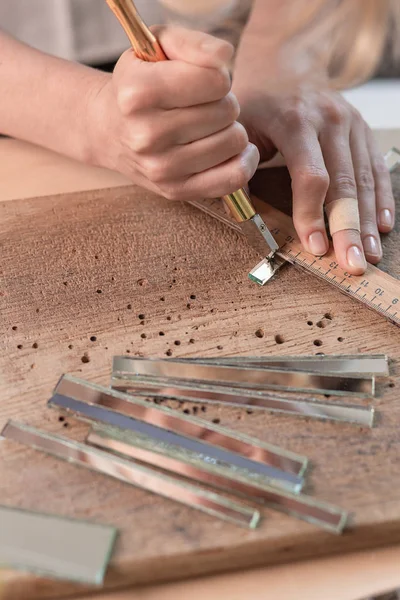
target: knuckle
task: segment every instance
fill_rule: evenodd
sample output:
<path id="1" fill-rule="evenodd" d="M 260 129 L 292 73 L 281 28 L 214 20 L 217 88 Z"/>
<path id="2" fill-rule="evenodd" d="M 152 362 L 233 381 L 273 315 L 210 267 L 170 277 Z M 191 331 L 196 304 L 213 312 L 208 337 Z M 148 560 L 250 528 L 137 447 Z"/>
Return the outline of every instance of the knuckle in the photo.
<path id="1" fill-rule="evenodd" d="M 245 128 L 241 124 L 236 122 L 229 128 L 231 129 L 230 134 L 231 139 L 230 142 L 233 149 L 239 153 L 245 150 L 249 142 L 248 135 Z"/>
<path id="2" fill-rule="evenodd" d="M 340 193 L 347 194 L 347 193 L 352 194 L 356 194 L 357 192 L 355 181 L 352 175 L 347 173 L 344 173 L 336 175 L 334 182 L 335 189 Z"/>
<path id="3" fill-rule="evenodd" d="M 164 160 L 158 157 L 151 157 L 146 159 L 145 159 L 142 165 L 149 180 L 155 183 L 159 183 L 163 182 L 167 178 L 168 170 Z"/>
<path id="4" fill-rule="evenodd" d="M 159 138 L 152 127 L 142 123 L 139 128 L 132 132 L 130 145 L 132 150 L 138 154 L 143 154 L 152 151 L 155 147 Z"/>
<path id="5" fill-rule="evenodd" d="M 225 97 L 224 101 L 226 105 L 226 113 L 228 116 L 230 122 L 236 122 L 240 115 L 240 106 L 238 101 L 235 95 L 231 92 Z"/>
<path id="6" fill-rule="evenodd" d="M 225 97 L 231 90 L 231 81 L 229 73 L 227 69 L 210 69 L 209 76 L 211 80 L 210 83 L 215 92 L 216 95 L 221 98 Z"/>
<path id="7" fill-rule="evenodd" d="M 182 188 L 178 186 L 175 184 L 166 184 L 162 186 L 162 192 L 164 196 L 167 200 L 174 201 L 180 201 L 184 199 L 184 194 Z"/>
<path id="8" fill-rule="evenodd" d="M 330 180 L 328 173 L 325 169 L 318 167 L 308 167 L 306 168 L 295 170 L 294 178 L 300 187 L 306 191 L 311 192 L 325 194 L 329 188 Z"/>
<path id="9" fill-rule="evenodd" d="M 144 87 L 139 85 L 135 87 L 124 87 L 119 90 L 117 98 L 118 105 L 121 112 L 124 116 L 128 116 L 133 113 L 138 112 L 153 105 L 155 102 L 155 97 L 153 89 L 149 86 Z"/>
<path id="10" fill-rule="evenodd" d="M 371 171 L 368 167 L 360 170 L 357 175 L 357 187 L 360 191 L 367 192 L 373 192 L 375 189 L 375 182 Z"/>
<path id="11" fill-rule="evenodd" d="M 331 101 L 325 103 L 324 109 L 323 111 L 325 120 L 330 124 L 337 125 L 341 125 L 347 120 L 349 112 L 347 108 L 339 103 L 340 102 Z"/>
<path id="12" fill-rule="evenodd" d="M 298 104 L 285 110 L 282 115 L 284 124 L 291 129 L 298 130 L 303 128 L 307 123 L 307 116 L 305 108 L 302 104 Z"/>

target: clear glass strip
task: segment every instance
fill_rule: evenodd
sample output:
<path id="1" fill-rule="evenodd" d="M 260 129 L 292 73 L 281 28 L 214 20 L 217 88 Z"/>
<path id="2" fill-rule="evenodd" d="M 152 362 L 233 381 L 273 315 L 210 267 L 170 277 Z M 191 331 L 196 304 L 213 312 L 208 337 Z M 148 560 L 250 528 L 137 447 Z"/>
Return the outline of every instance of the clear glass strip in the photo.
<path id="1" fill-rule="evenodd" d="M 259 512 L 248 506 L 231 500 L 219 494 L 215 493 L 152 469 L 115 456 L 111 454 L 83 444 L 41 431 L 26 425 L 9 421 L 3 430 L 2 435 L 6 438 L 47 453 L 69 462 L 112 477 L 140 488 L 179 502 L 188 506 L 242 526 L 253 528 L 257 527 L 260 517 Z"/>
<path id="2" fill-rule="evenodd" d="M 359 376 L 364 375 L 380 377 L 384 377 L 389 376 L 389 363 L 387 355 L 343 355 L 299 356 L 275 356 L 253 357 L 252 356 L 196 358 L 186 359 L 178 359 L 188 362 L 226 366 L 265 368 L 276 368 L 286 370 L 305 371 L 311 373 L 330 375 L 351 375 Z"/>
<path id="3" fill-rule="evenodd" d="M 258 473 L 217 459 L 213 456 L 190 450 L 177 444 L 173 444 L 150 435 L 124 430 L 95 423 L 86 440 L 91 445 L 119 453 L 185 477 L 213 486 L 251 496 L 253 490 L 269 489 L 274 486 L 285 490 L 278 480 L 276 485 Z M 295 491 L 286 486 L 287 490 L 297 493 L 301 491 L 300 487 Z"/>
<path id="4" fill-rule="evenodd" d="M 163 445 L 159 450 L 163 455 L 154 453 L 154 447 L 151 440 L 138 439 L 127 432 L 115 430 L 97 428 L 88 436 L 92 443 L 137 460 L 149 461 L 153 464 L 157 464 L 161 468 L 171 468 L 182 475 L 193 477 L 204 483 L 223 488 L 257 502 L 259 502 L 286 514 L 290 515 L 336 533 L 340 533 L 345 526 L 347 519 L 347 513 L 336 507 L 302 494 L 298 495 L 263 484 L 243 481 L 239 475 L 236 479 L 227 480 L 219 474 L 209 472 L 205 474 L 204 470 L 193 469 L 193 462 L 188 469 L 187 463 L 191 460 L 186 454 L 184 460 L 187 464 L 182 467 L 182 458 L 177 461 L 178 455 Z"/>
<path id="5" fill-rule="evenodd" d="M 222 386 L 198 386 L 172 379 L 161 386 L 158 379 L 153 380 L 149 377 L 142 379 L 126 376 L 114 376 L 111 381 L 113 389 L 133 395 L 163 399 L 170 399 L 187 402 L 219 404 L 250 409 L 262 409 L 274 412 L 303 417 L 344 422 L 369 427 L 373 427 L 375 410 L 371 405 L 367 406 L 336 402 L 326 402 L 304 398 L 287 398 L 275 396 L 252 390 L 239 390 Z"/>
<path id="6" fill-rule="evenodd" d="M 185 437 L 176 433 L 130 417 L 100 405 L 90 404 L 55 393 L 49 402 L 50 407 L 57 408 L 72 413 L 75 417 L 85 421 L 101 423 L 134 433 L 150 436 L 162 443 L 167 444 L 177 445 L 190 451 L 205 455 L 218 462 L 229 464 L 233 467 L 255 472 L 267 482 L 273 485 L 297 491 L 301 489 L 304 480 L 297 475 L 280 470 L 272 466 L 253 461 L 236 453 L 205 443 L 199 440 Z"/>
<path id="7" fill-rule="evenodd" d="M 46 514 L 37 513 L 15 508 L 0 506 L 0 565 L 7 568 L 12 568 L 30 572 L 43 576 L 93 585 L 102 585 L 118 531 L 113 527 Z"/>
<path id="8" fill-rule="evenodd" d="M 54 392 L 86 403 L 110 408 L 127 416 L 190 438 L 198 439 L 205 443 L 220 447 L 243 456 L 255 462 L 275 467 L 280 470 L 297 475 L 301 477 L 307 468 L 308 461 L 306 457 L 273 445 L 255 438 L 220 426 L 202 419 L 183 414 L 164 406 L 154 406 L 143 399 L 124 394 L 111 389 L 81 380 L 70 375 L 63 375 Z"/>
<path id="9" fill-rule="evenodd" d="M 182 360 L 144 359 L 132 357 L 114 357 L 113 364 L 113 372 L 141 376 L 159 377 L 161 381 L 168 378 L 218 384 L 251 389 L 311 392 L 325 394 L 347 396 L 370 397 L 375 394 L 375 378 L 366 376 L 326 375 L 297 371 L 281 370 L 269 368 L 243 368 L 231 366 L 216 366 L 189 362 Z"/>

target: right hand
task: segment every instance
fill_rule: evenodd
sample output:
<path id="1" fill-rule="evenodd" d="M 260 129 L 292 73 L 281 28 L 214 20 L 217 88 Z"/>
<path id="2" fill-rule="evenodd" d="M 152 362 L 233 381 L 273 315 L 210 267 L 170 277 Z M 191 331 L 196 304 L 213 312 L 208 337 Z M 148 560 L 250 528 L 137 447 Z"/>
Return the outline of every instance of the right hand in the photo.
<path id="1" fill-rule="evenodd" d="M 136 58 L 132 50 L 125 52 L 118 62 L 112 77 L 103 78 L 99 89 L 95 89 L 88 99 L 88 126 L 91 162 L 123 173 L 136 183 L 170 199 L 179 200 L 219 197 L 233 192 L 246 185 L 256 171 L 259 161 L 259 153 L 255 145 L 250 144 L 245 128 L 236 121 L 240 111 L 238 102 L 231 91 L 231 82 L 227 66 L 233 55 L 233 48 L 226 42 L 202 33 L 167 27 L 155 30 L 159 41 L 170 62 L 147 63 Z"/>

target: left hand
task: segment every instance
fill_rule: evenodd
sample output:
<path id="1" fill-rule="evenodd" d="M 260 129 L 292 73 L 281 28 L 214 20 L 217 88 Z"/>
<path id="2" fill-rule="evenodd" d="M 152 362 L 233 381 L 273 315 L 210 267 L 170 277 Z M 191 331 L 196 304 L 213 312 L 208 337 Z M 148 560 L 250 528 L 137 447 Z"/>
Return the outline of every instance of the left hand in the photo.
<path id="1" fill-rule="evenodd" d="M 395 211 L 390 175 L 370 129 L 361 116 L 340 94 L 328 89 L 300 91 L 293 95 L 273 96 L 268 93 L 268 82 L 254 75 L 255 66 L 253 61 L 250 83 L 248 71 L 239 68 L 235 75 L 233 89 L 241 105 L 241 121 L 246 128 L 251 141 L 257 145 L 263 160 L 269 160 L 279 151 L 285 159 L 292 179 L 293 199 L 293 217 L 296 230 L 305 249 L 315 255 L 324 255 L 328 249 L 328 241 L 324 221 L 324 204 L 340 198 L 358 198 L 361 227 L 361 234 L 352 229 L 337 232 L 333 236 L 334 248 L 339 265 L 354 276 L 364 273 L 366 266 L 365 257 L 370 263 L 377 264 L 382 257 L 382 249 L 379 232 L 384 233 L 391 231 L 394 225 Z"/>

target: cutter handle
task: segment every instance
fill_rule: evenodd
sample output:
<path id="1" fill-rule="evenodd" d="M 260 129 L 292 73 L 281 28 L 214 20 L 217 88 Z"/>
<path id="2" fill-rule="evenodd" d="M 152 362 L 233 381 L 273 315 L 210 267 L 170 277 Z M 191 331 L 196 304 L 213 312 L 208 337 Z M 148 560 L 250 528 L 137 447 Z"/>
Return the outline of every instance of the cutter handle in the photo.
<path id="1" fill-rule="evenodd" d="M 147 62 L 157 62 L 167 60 L 167 58 L 156 38 L 141 18 L 132 0 L 106 0 L 107 4 L 117 17 L 129 39 L 133 49 L 138 58 Z"/>
<path id="2" fill-rule="evenodd" d="M 168 59 L 158 41 L 141 18 L 132 0 L 106 0 L 108 5 L 114 13 L 120 22 L 131 43 L 133 49 L 138 58 L 144 61 L 151 62 L 156 62 L 163 61 Z M 224 202 L 237 222 L 244 222 L 253 217 L 256 213 L 249 196 L 246 190 L 242 188 L 236 192 L 225 196 L 222 198 Z"/>

